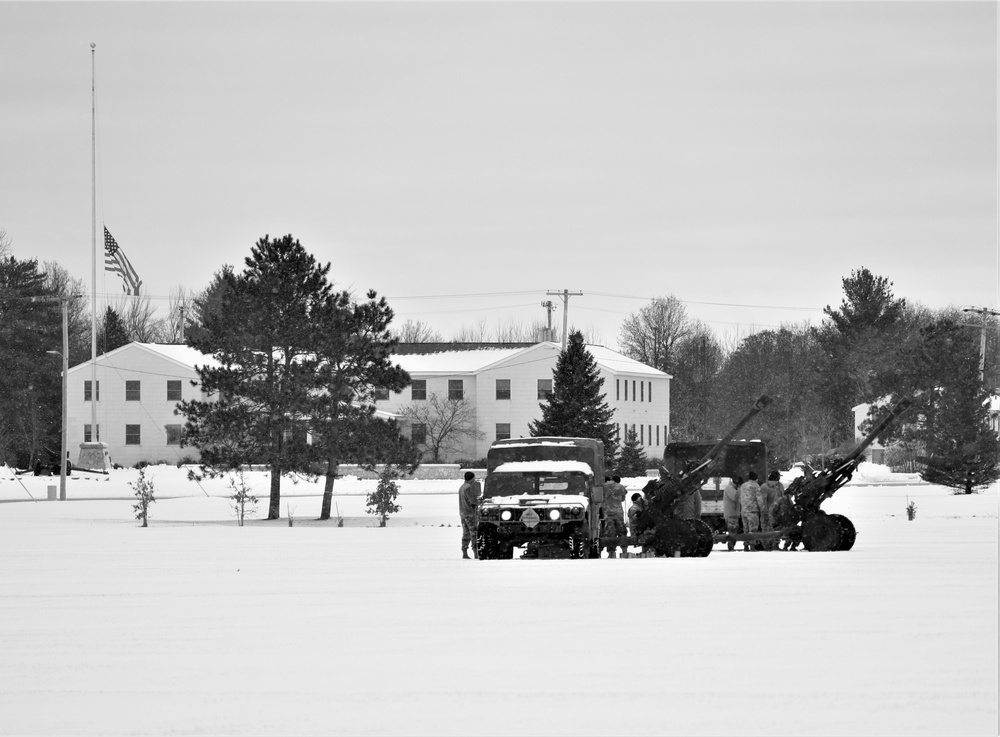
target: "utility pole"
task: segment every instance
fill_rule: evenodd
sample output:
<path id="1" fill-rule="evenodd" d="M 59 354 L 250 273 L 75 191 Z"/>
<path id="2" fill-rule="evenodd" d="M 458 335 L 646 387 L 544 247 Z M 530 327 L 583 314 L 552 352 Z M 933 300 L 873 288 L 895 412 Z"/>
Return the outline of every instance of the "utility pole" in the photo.
<path id="1" fill-rule="evenodd" d="M 558 296 L 562 298 L 564 303 L 563 307 L 564 311 L 563 320 L 562 345 L 562 350 L 565 351 L 567 347 L 568 319 L 568 305 L 570 296 L 581 296 L 584 294 L 580 291 L 572 292 L 564 289 L 560 292 L 552 291 L 546 292 L 547 296 Z"/>
<path id="2" fill-rule="evenodd" d="M 985 377 L 985 364 L 986 334 L 987 322 L 988 316 L 1000 316 L 1000 312 L 995 311 L 987 308 L 964 308 L 963 312 L 977 313 L 981 316 L 982 320 L 981 324 L 963 324 L 964 326 L 978 328 L 980 329 L 980 358 L 979 369 L 980 381 L 984 383 Z"/>
<path id="3" fill-rule="evenodd" d="M 547 314 L 547 319 L 546 340 L 550 341 L 554 341 L 554 336 L 552 326 L 552 313 L 556 307 L 551 300 L 547 300 L 540 303 L 542 307 L 546 308 Z"/>

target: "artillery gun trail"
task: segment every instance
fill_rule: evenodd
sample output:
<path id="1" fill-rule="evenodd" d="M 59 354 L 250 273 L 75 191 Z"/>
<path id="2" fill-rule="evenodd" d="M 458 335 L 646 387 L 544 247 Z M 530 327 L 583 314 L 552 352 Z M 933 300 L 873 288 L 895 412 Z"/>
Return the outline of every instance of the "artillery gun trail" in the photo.
<path id="1" fill-rule="evenodd" d="M 760 412 L 771 403 L 770 397 L 762 395 L 742 419 L 698 461 L 692 463 L 678 475 L 661 467 L 659 479 L 653 479 L 644 486 L 645 507 L 638 517 L 638 530 L 632 537 L 619 539 L 627 544 L 640 545 L 660 556 L 685 557 L 701 557 L 709 555 L 714 543 L 713 531 L 709 525 L 699 518 L 685 519 L 681 513 L 682 505 L 694 495 L 712 475 L 717 458 L 726 448 L 728 443 Z"/>

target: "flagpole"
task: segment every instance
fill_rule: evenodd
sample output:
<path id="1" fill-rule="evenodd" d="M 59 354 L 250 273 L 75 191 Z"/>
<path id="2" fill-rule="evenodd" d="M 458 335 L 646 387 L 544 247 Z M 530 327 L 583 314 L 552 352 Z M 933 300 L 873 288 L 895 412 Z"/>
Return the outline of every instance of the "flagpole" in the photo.
<path id="1" fill-rule="evenodd" d="M 97 308 L 96 295 L 97 266 L 96 193 L 96 69 L 95 53 L 96 44 L 91 42 L 92 60 L 92 317 L 91 321 L 92 333 L 91 339 L 92 355 L 91 412 L 91 442 L 98 443 L 97 413 L 98 383 L 97 385 L 96 358 L 97 343 L 96 334 L 96 312 Z"/>

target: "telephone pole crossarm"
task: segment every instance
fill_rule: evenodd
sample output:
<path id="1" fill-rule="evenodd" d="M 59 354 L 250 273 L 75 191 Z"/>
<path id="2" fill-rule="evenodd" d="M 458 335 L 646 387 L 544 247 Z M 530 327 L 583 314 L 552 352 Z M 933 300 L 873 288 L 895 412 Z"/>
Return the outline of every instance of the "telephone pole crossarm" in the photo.
<path id="1" fill-rule="evenodd" d="M 562 350 L 565 351 L 567 347 L 568 319 L 568 305 L 570 296 L 583 296 L 583 291 L 577 291 L 571 292 L 565 289 L 561 291 L 550 291 L 546 292 L 546 296 L 557 296 L 562 298 L 564 311 L 563 320 L 562 343 Z"/>

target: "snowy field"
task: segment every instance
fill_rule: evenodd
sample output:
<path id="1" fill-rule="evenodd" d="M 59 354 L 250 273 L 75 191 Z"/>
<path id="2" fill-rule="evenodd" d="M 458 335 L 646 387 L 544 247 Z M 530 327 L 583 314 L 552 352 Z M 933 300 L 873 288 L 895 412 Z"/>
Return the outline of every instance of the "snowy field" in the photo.
<path id="1" fill-rule="evenodd" d="M 461 561 L 455 480 L 402 482 L 399 513 L 381 530 L 364 510 L 365 494 L 376 482 L 338 479 L 335 498 L 345 526 L 317 522 L 321 484 L 283 482 L 282 520 L 265 522 L 267 476 L 250 476 L 261 501 L 246 528 L 237 527 L 224 482 L 190 483 L 176 467 L 148 468 L 158 493 L 147 530 L 139 527 L 132 512 L 134 471 L 115 471 L 108 477 L 74 473 L 65 502 L 46 500 L 50 477 L 17 477 L 0 468 L 0 527 L 0 734 L 137 734 L 994 735 L 998 733 L 998 502 L 996 488 L 970 497 L 862 467 L 861 481 L 839 491 L 825 509 L 849 515 L 859 530 L 855 549 L 845 553 L 729 553 L 722 544 L 707 558 L 682 559 Z M 918 506 L 915 521 L 906 520 L 907 499 Z"/>

